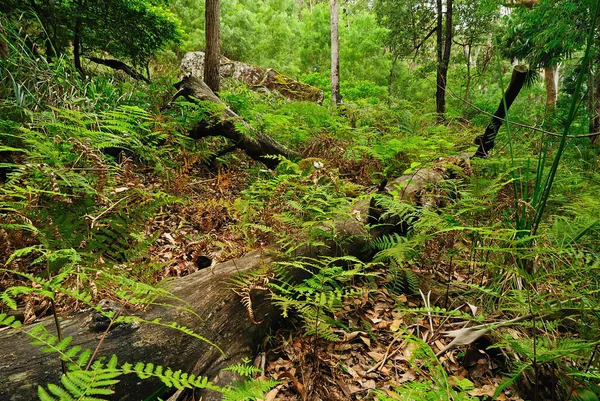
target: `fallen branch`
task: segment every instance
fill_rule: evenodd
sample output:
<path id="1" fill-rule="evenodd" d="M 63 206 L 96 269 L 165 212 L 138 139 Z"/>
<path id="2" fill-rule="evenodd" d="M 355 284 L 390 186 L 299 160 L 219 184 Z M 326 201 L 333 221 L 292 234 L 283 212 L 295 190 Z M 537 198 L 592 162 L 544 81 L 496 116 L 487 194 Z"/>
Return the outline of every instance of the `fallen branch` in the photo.
<path id="1" fill-rule="evenodd" d="M 121 61 L 113 59 L 103 59 L 95 57 L 86 57 L 91 61 L 98 64 L 104 65 L 113 69 L 120 70 L 124 72 L 133 78 L 137 80 L 141 80 L 149 84 L 152 82 L 147 78 L 141 74 L 137 72 L 134 68 Z"/>
<path id="2" fill-rule="evenodd" d="M 197 100 L 214 102 L 222 106 L 222 110 L 214 115 L 209 123 L 202 122 L 193 127 L 189 131 L 190 136 L 196 139 L 209 136 L 222 136 L 231 140 L 238 148 L 243 150 L 248 156 L 255 160 L 263 163 L 270 168 L 276 167 L 280 161 L 275 156 L 282 156 L 288 158 L 295 158 L 300 157 L 299 153 L 293 151 L 266 135 L 254 129 L 223 103 L 205 83 L 198 77 L 188 74 L 175 86 L 178 91 L 174 96 L 171 102 L 179 96 L 183 96 L 193 103 Z"/>

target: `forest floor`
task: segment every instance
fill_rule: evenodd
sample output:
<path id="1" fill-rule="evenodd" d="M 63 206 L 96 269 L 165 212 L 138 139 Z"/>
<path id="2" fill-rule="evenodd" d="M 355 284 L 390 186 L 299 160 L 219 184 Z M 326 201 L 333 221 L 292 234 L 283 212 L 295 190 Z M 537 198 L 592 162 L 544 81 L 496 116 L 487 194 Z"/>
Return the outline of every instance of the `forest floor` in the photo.
<path id="1" fill-rule="evenodd" d="M 254 379 L 271 378 L 281 382 L 265 396 L 265 400 L 324 400 L 401 399 L 396 389 L 408 383 L 412 392 L 435 391 L 450 397 L 457 392 L 466 393 L 474 400 L 492 399 L 507 370 L 507 357 L 498 349 L 487 349 L 493 339 L 485 336 L 466 347 L 446 348 L 451 339 L 444 333 L 466 326 L 465 314 L 477 319 L 478 309 L 454 284 L 477 281 L 483 285 L 487 279 L 482 272 L 475 272 L 473 267 L 459 267 L 440 262 L 425 266 L 405 265 L 424 281 L 430 282 L 431 291 L 410 294 L 389 273 L 389 264 L 377 264 L 369 271 L 371 279 L 357 280 L 351 284 L 357 295 L 346 301 L 335 315 L 334 342 L 308 334 L 304 323 L 294 316 L 284 321 L 284 325 L 264 339 L 253 365 L 263 370 Z M 165 264 L 165 269 L 157 273 L 156 280 L 186 275 L 202 269 L 214 267 L 214 263 L 233 259 L 251 250 L 236 228 L 237 220 L 231 206 L 234 201 L 251 182 L 246 163 L 253 163 L 249 161 L 221 168 L 214 173 L 204 167 L 190 173 L 188 180 L 179 184 L 189 198 L 188 206 L 165 214 L 148 227 L 148 232 L 162 232 L 151 252 L 152 258 Z M 496 400 L 523 400 L 510 388 L 496 394 Z M 456 317 L 424 311 L 435 306 L 460 312 Z M 258 236 L 255 245 L 264 246 L 272 242 L 272 238 Z M 432 244 L 433 248 L 423 250 L 432 254 L 431 261 L 443 250 Z M 354 180 L 364 183 L 364 177 L 354 176 Z M 201 236 L 204 241 L 189 241 Z"/>
<path id="2" fill-rule="evenodd" d="M 400 399 L 397 389 L 408 384 L 412 392 L 434 391 L 449 395 L 460 391 L 476 399 L 491 399 L 503 378 L 506 358 L 499 350 L 485 350 L 491 343 L 487 336 L 467 347 L 454 348 L 435 357 L 451 340 L 443 333 L 463 327 L 465 314 L 477 317 L 477 307 L 459 295 L 454 286 L 442 284 L 450 280 L 454 283 L 473 281 L 476 274 L 469 267 L 459 268 L 441 262 L 427 266 L 403 266 L 434 284 L 434 291 L 410 295 L 389 275 L 389 265 L 377 264 L 371 268 L 368 280 L 358 280 L 352 283 L 356 296 L 346 301 L 334 316 L 334 342 L 310 335 L 300 320 L 293 316 L 263 341 L 254 364 L 263 370 L 254 379 L 273 378 L 280 383 L 267 394 L 264 400 L 325 400 Z M 172 183 L 169 192 L 186 198 L 185 204 L 176 206 L 157 215 L 144 229 L 148 235 L 160 233 L 147 257 L 161 267 L 142 279 L 154 282 L 188 275 L 202 269 L 213 268 L 216 263 L 236 258 L 252 250 L 238 228 L 234 202 L 253 180 L 248 171 L 248 160 L 240 153 L 241 163 L 212 169 L 201 166 L 190 167 L 190 171 L 180 172 L 180 179 Z M 45 298 L 33 295 L 25 298 L 25 321 L 33 321 L 50 312 Z M 126 186 L 150 189 L 157 184 L 150 175 L 143 179 L 138 176 L 131 181 L 120 184 Z M 423 311 L 436 306 L 463 312 L 455 318 Z M 512 391 L 508 389 L 496 395 L 496 400 L 522 400 Z M 272 240 L 267 233 L 258 234 L 254 246 L 267 246 Z M 57 307 L 64 312 L 76 308 L 76 304 L 63 298 Z M 23 283 L 5 279 L 1 285 L 6 287 Z M 423 251 L 433 255 L 442 250 L 430 248 Z M 364 182 L 364 177 L 354 176 L 354 180 Z M 485 281 L 484 275 L 478 275 L 476 280 Z M 108 292 L 97 297 L 111 297 Z"/>

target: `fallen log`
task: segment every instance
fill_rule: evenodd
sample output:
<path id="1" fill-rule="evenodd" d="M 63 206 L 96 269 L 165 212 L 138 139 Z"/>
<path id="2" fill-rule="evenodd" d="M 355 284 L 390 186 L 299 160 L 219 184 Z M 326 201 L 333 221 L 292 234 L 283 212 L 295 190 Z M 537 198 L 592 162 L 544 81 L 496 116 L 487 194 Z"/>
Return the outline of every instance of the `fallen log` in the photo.
<path id="1" fill-rule="evenodd" d="M 285 97 L 291 100 L 296 100 L 322 103 L 323 99 L 323 91 L 313 86 L 295 80 L 270 68 L 263 68 L 231 60 L 225 57 L 221 57 L 220 68 L 220 76 L 224 78 L 233 78 L 248 85 L 255 90 L 262 90 L 277 91 Z M 189 52 L 183 58 L 180 67 L 182 72 L 203 79 L 203 71 L 205 54 L 202 52 Z"/>
<path id="2" fill-rule="evenodd" d="M 197 99 L 203 101 L 210 101 L 222 106 L 222 110 L 213 115 L 210 122 L 200 122 L 189 130 L 189 135 L 195 139 L 210 136 L 222 136 L 231 140 L 237 148 L 241 149 L 250 157 L 265 164 L 268 168 L 275 168 L 280 160 L 271 156 L 283 156 L 289 159 L 299 157 L 298 153 L 289 149 L 268 136 L 254 129 L 221 101 L 201 79 L 191 74 L 187 74 L 175 87 L 179 90 L 174 96 L 172 101 L 181 95 L 193 102 Z"/>
<path id="3" fill-rule="evenodd" d="M 117 355 L 120 363 L 149 362 L 205 377 L 221 386 L 231 384 L 236 378 L 236 374 L 222 369 L 252 355 L 265 334 L 274 327 L 278 320 L 278 313 L 269 302 L 253 297 L 252 308 L 255 321 L 263 321 L 259 326 L 252 322 L 246 309 L 226 281 L 233 275 L 246 272 L 275 260 L 272 255 L 255 252 L 243 257 L 216 265 L 213 271 L 206 269 L 170 282 L 167 287 L 174 295 L 182 299 L 197 316 L 180 308 L 158 304 L 147 311 L 132 313 L 148 322 L 160 317 L 163 323 L 175 322 L 190 329 L 222 348 L 224 355 L 207 343 L 171 328 L 159 325 L 142 323 L 131 326 L 119 326 L 108 332 L 99 349 L 99 354 L 104 356 Z M 61 364 L 56 355 L 41 353 L 39 347 L 30 345 L 27 336 L 14 330 L 0 331 L 0 355 L 4 355 L 0 370 L 0 400 L 27 401 L 37 398 L 37 386 L 60 382 Z M 368 246 L 372 240 L 385 234 L 405 229 L 405 225 L 396 218 L 382 217 L 374 203 L 364 198 L 352 207 L 349 217 L 323 229 L 334 235 L 326 236 L 328 246 L 316 248 L 306 247 L 295 250 L 295 256 L 350 255 L 369 260 L 373 252 Z M 404 202 L 434 208 L 440 194 L 430 194 L 430 188 L 442 180 L 453 177 L 457 168 L 468 169 L 468 158 L 457 156 L 439 159 L 433 167 L 406 174 L 379 187 L 381 194 L 393 190 Z M 73 336 L 73 344 L 95 350 L 104 335 L 105 327 L 98 325 L 93 311 L 60 319 L 64 337 Z M 125 375 L 115 387 L 115 395 L 110 399 L 122 401 L 140 400 L 160 389 L 161 383 L 155 380 L 140 381 L 136 375 Z M 204 400 L 219 400 L 221 395 L 215 392 L 204 391 L 195 393 Z M 51 333 L 55 333 L 54 324 L 50 317 L 40 321 Z M 299 272 L 293 277 L 301 277 Z"/>
<path id="4" fill-rule="evenodd" d="M 197 375 L 207 377 L 219 385 L 231 383 L 236 377 L 234 373 L 222 369 L 252 354 L 275 319 L 275 310 L 267 303 L 253 302 L 254 311 L 258 319 L 265 320 L 263 325 L 252 324 L 239 300 L 226 281 L 233 274 L 246 272 L 270 260 L 267 256 L 254 252 L 236 260 L 222 263 L 215 267 L 213 275 L 209 268 L 170 282 L 168 288 L 173 294 L 181 298 L 200 318 L 180 308 L 165 306 L 156 306 L 147 311 L 134 314 L 149 322 L 160 317 L 164 323 L 176 322 L 189 328 L 220 347 L 224 355 L 215 347 L 177 330 L 159 325 L 142 323 L 134 325 L 118 326 L 107 334 L 100 346 L 99 355 L 106 356 L 117 354 L 120 363 L 149 362 L 189 373 L 195 365 Z M 29 401 L 37 399 L 37 385 L 60 384 L 61 364 L 56 354 L 40 353 L 40 347 L 31 345 L 28 336 L 13 330 L 0 331 L 0 353 L 3 357 L 0 366 L 0 399 L 8 401 Z M 72 345 L 79 345 L 85 348 L 96 349 L 106 329 L 96 327 L 95 311 L 60 318 L 61 325 L 64 337 L 73 336 Z M 156 380 L 141 380 L 135 375 L 124 375 L 115 387 L 114 400 L 143 400 L 162 386 Z M 43 318 L 39 324 L 43 324 L 50 333 L 57 333 L 52 318 Z M 220 400 L 220 394 L 207 391 L 203 400 Z"/>

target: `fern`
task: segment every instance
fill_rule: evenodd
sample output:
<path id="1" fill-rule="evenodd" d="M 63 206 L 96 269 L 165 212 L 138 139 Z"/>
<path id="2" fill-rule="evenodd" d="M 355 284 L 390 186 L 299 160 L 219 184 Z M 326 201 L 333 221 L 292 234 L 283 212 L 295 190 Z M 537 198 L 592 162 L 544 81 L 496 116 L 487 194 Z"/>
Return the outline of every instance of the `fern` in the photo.
<path id="1" fill-rule="evenodd" d="M 388 270 L 386 287 L 391 293 L 396 295 L 407 294 L 416 294 L 419 290 L 419 278 L 412 270 L 404 268 L 393 267 Z"/>
<path id="2" fill-rule="evenodd" d="M 289 313 L 294 312 L 303 320 L 307 334 L 330 341 L 335 341 L 339 339 L 331 328 L 339 323 L 333 318 L 333 314 L 340 310 L 345 300 L 355 298 L 360 291 L 344 284 L 358 277 L 372 275 L 365 271 L 366 266 L 356 258 L 347 256 L 348 257 L 324 257 L 317 259 L 308 258 L 293 262 L 283 262 L 274 264 L 275 280 L 271 281 L 270 285 L 273 290 L 271 297 L 274 303 L 281 308 L 283 316 L 287 317 Z M 299 269 L 310 274 L 308 278 L 297 284 L 292 281 L 291 269 Z M 350 263 L 351 268 L 343 268 Z"/>

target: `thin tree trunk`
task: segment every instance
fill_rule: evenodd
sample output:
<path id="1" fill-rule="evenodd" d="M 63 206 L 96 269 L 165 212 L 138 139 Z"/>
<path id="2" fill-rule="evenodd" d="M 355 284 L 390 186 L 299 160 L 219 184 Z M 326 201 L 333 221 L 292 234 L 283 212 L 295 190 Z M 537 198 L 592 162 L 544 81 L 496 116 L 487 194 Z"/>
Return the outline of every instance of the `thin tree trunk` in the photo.
<path id="1" fill-rule="evenodd" d="M 332 86 L 332 102 L 334 106 L 341 103 L 340 85 L 339 78 L 339 45 L 338 24 L 339 20 L 338 13 L 338 0 L 330 0 L 330 4 L 331 14 L 330 18 L 331 28 L 331 64 Z"/>
<path id="2" fill-rule="evenodd" d="M 600 54 L 597 59 L 590 61 L 588 84 L 588 112 L 590 116 L 589 121 L 589 130 L 590 134 L 597 134 L 590 136 L 590 140 L 593 146 L 600 146 L 599 134 L 600 130 L 600 67 L 597 66 L 600 61 Z M 595 72 L 593 70 L 595 66 Z"/>
<path id="3" fill-rule="evenodd" d="M 443 114 L 445 106 L 444 103 L 444 95 L 441 72 L 443 49 L 443 15 L 442 0 L 436 0 L 437 23 L 436 30 L 436 50 L 437 60 L 436 83 L 436 110 L 439 115 Z"/>
<path id="4" fill-rule="evenodd" d="M 447 0 L 446 9 L 446 21 L 445 38 L 444 38 L 442 26 L 442 0 L 437 0 L 437 7 L 438 15 L 437 20 L 438 24 L 437 31 L 438 60 L 437 75 L 436 104 L 436 111 L 438 114 L 438 118 L 442 119 L 445 112 L 445 97 L 447 78 L 448 67 L 450 58 L 452 41 L 452 9 L 453 7 L 452 0 Z"/>
<path id="5" fill-rule="evenodd" d="M 466 45 L 467 72 L 467 76 L 465 92 L 464 100 L 465 104 L 468 102 L 469 97 L 469 93 L 471 81 L 471 45 Z"/>
<path id="6" fill-rule="evenodd" d="M 396 54 L 392 62 L 390 69 L 388 80 L 388 95 L 391 100 L 393 82 L 394 70 L 400 55 Z"/>
<path id="7" fill-rule="evenodd" d="M 510 107 L 518 95 L 524 84 L 527 75 L 528 67 L 523 65 L 519 65 L 514 67 L 510 82 L 502 99 L 483 135 L 478 136 L 475 140 L 474 143 L 479 146 L 473 157 L 487 157 L 489 153 L 494 146 L 496 136 Z"/>
<path id="8" fill-rule="evenodd" d="M 82 78 L 85 78 L 85 73 L 82 67 L 81 62 L 81 46 L 80 39 L 82 23 L 80 18 L 77 18 L 75 24 L 73 40 L 73 48 L 74 64 L 76 69 L 79 73 Z"/>
<path id="9" fill-rule="evenodd" d="M 558 66 L 544 68 L 544 73 L 546 92 L 546 110 L 549 111 L 555 109 L 557 101 L 558 91 Z"/>
<path id="10" fill-rule="evenodd" d="M 220 59 L 220 7 L 219 0 L 206 0 L 205 13 L 206 58 L 204 68 L 204 81 L 213 92 L 217 93 L 220 88 L 220 77 L 219 73 Z"/>

